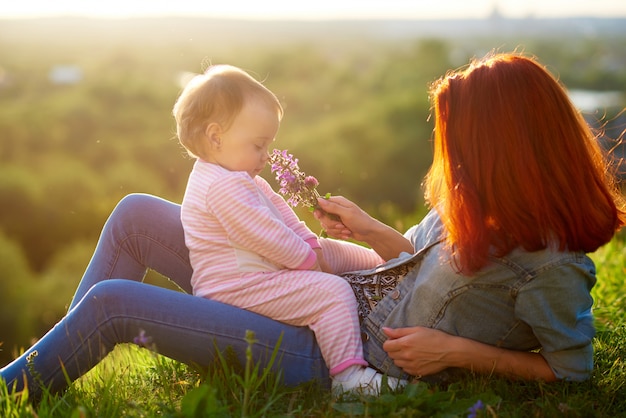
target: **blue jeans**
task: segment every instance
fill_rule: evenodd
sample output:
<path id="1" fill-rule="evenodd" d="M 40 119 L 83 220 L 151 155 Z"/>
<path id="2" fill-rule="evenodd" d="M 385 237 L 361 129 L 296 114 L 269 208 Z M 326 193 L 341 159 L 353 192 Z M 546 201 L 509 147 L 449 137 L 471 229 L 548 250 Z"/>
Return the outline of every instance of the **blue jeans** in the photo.
<path id="1" fill-rule="evenodd" d="M 11 390 L 13 383 L 18 391 L 24 387 L 22 376 L 26 376 L 30 391 L 39 391 L 32 372 L 56 393 L 67 386 L 63 368 L 72 381 L 94 367 L 118 343 L 131 343 L 143 331 L 159 353 L 184 363 L 205 366 L 212 364 L 216 357 L 216 348 L 222 350 L 231 347 L 241 363 L 245 362 L 246 330 L 254 330 L 257 341 L 253 347 L 254 360 L 263 368 L 267 363 L 279 339 L 283 335 L 278 352 L 279 362 L 273 366 L 276 372 L 281 371 L 284 384 L 292 386 L 315 379 L 328 386 L 328 371 L 312 332 L 307 328 L 286 325 L 263 316 L 218 302 L 192 296 L 190 282 L 191 270 L 181 224 L 179 205 L 150 195 L 134 194 L 122 199 L 106 222 L 92 258 L 73 298 L 67 315 L 21 356 L 0 370 L 0 374 Z M 141 283 L 148 268 L 154 269 L 174 282 L 188 293 L 181 292 Z M 30 366 L 27 357 L 34 352 L 38 354 L 31 357 Z"/>

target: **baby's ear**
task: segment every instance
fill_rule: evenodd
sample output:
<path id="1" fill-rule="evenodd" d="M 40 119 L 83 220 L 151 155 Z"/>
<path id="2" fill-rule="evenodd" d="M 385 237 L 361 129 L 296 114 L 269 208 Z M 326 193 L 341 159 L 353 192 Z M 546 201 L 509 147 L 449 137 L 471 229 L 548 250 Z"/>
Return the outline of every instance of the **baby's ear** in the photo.
<path id="1" fill-rule="evenodd" d="M 221 138 L 222 130 L 219 124 L 214 122 L 208 125 L 205 130 L 205 136 L 209 143 L 210 149 L 219 149 L 221 146 Z"/>

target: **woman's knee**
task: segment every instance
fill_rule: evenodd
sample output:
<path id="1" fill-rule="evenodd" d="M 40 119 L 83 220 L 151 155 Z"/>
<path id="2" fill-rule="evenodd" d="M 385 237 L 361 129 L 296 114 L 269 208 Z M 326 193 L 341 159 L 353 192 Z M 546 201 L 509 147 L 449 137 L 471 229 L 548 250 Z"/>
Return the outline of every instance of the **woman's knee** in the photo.
<path id="1" fill-rule="evenodd" d="M 127 235 L 131 234 L 138 221 L 141 222 L 141 216 L 142 210 L 146 207 L 150 197 L 142 194 L 129 194 L 121 199 L 111 213 L 104 227 L 104 235 L 110 234 L 117 242 L 123 240 Z"/>
<path id="2" fill-rule="evenodd" d="M 131 287 L 142 284 L 140 283 L 129 280 L 119 279 L 109 279 L 97 283 L 90 288 L 83 299 L 83 302 L 89 303 L 91 308 L 99 310 L 113 308 L 116 304 L 123 303 L 127 303 L 124 300 L 132 294 Z"/>
<path id="3" fill-rule="evenodd" d="M 182 235 L 182 226 L 180 222 L 180 205 L 152 195 L 137 193 L 124 196 L 118 203 L 112 212 L 105 226 L 105 230 L 112 234 L 116 241 L 122 241 L 128 236 L 140 233 L 150 233 L 155 231 L 164 230 L 168 232 L 180 230 Z"/>
<path id="4" fill-rule="evenodd" d="M 145 210 L 149 210 L 151 206 L 155 204 L 156 197 L 150 195 L 137 193 L 133 193 L 125 196 L 120 200 L 114 209 L 109 219 L 113 219 L 124 222 L 128 221 L 131 222 L 142 219 L 142 214 Z"/>

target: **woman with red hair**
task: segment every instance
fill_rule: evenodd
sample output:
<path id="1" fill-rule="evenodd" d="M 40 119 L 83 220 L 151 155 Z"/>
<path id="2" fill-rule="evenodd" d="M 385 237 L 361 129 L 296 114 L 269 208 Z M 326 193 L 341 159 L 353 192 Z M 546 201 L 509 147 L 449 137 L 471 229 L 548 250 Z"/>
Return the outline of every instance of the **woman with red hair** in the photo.
<path id="1" fill-rule="evenodd" d="M 433 211 L 403 236 L 365 214 L 356 205 L 341 197 L 320 200 L 321 208 L 340 217 L 339 223 L 317 214 L 331 236 L 365 241 L 384 257 L 394 257 L 401 252 L 424 252 L 419 264 L 398 286 L 395 298 L 386 298 L 364 323 L 370 338 L 366 343 L 370 364 L 393 375 L 427 376 L 452 368 L 550 381 L 557 379 L 583 380 L 589 377 L 593 366 L 592 339 L 594 335 L 591 289 L 596 280 L 594 264 L 586 255 L 609 241 L 626 220 L 624 201 L 609 171 L 609 166 L 597 140 L 556 79 L 536 60 L 517 54 L 494 54 L 470 64 L 467 68 L 447 75 L 433 84 L 430 92 L 435 124 L 433 164 L 425 180 L 425 195 Z M 385 361 L 385 352 L 395 364 Z"/>

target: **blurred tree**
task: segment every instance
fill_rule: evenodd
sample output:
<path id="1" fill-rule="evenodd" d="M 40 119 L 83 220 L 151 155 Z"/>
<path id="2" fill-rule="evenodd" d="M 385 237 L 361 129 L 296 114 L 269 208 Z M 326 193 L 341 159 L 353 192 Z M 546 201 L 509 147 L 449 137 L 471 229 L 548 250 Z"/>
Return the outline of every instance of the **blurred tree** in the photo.
<path id="1" fill-rule="evenodd" d="M 4 364 L 13 358 L 13 351 L 29 344 L 29 339 L 33 334 L 33 318 L 36 314 L 34 310 L 26 309 L 27 302 L 31 296 L 34 287 L 32 274 L 28 266 L 28 262 L 24 256 L 20 246 L 8 238 L 5 234 L 0 231 L 0 289 L 0 339 L 3 343 L 0 353 L 0 364 Z"/>
<path id="2" fill-rule="evenodd" d="M 77 286 L 93 253 L 96 243 L 93 239 L 82 240 L 78 239 L 64 246 L 52 256 L 32 287 L 21 309 L 32 313 L 31 335 L 26 336 L 30 338 L 38 338 L 50 329 L 60 319 L 64 316 L 70 303 Z"/>

